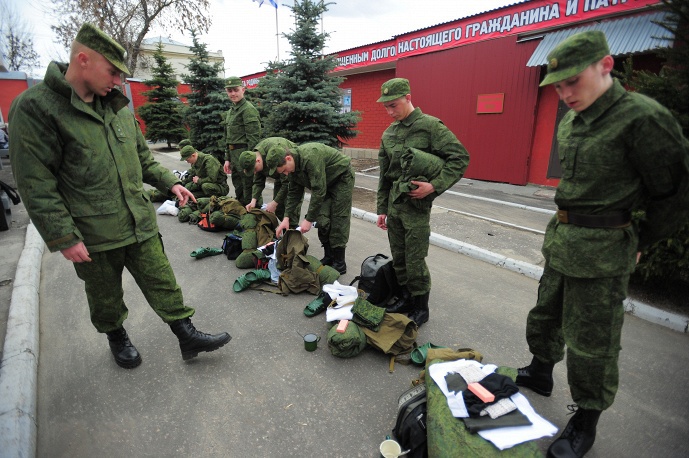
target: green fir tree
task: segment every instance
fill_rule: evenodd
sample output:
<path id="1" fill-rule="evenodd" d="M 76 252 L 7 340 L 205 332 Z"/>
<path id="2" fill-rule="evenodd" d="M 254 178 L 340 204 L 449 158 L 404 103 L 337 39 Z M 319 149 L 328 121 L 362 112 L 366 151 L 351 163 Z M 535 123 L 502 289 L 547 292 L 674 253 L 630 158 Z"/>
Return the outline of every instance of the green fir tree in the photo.
<path id="1" fill-rule="evenodd" d="M 637 91 L 655 99 L 671 111 L 682 127 L 685 137 L 689 138 L 689 0 L 662 0 L 663 9 L 669 13 L 664 21 L 658 24 L 667 32 L 662 38 L 668 39 L 668 47 L 656 51 L 665 61 L 658 75 L 648 71 L 634 71 L 631 58 L 625 62 L 623 75 L 619 75 L 623 82 Z M 682 281 L 689 285 L 689 223 L 669 238 L 659 241 L 643 252 L 632 281 L 661 285 L 667 285 Z"/>
<path id="2" fill-rule="evenodd" d="M 196 32 L 192 30 L 193 45 L 190 49 L 194 54 L 187 68 L 191 74 L 182 76 L 191 86 L 191 91 L 188 95 L 188 105 L 185 118 L 190 127 L 191 132 L 190 139 L 196 149 L 215 156 L 224 164 L 224 157 L 225 149 L 222 143 L 225 131 L 223 121 L 224 114 L 229 110 L 231 103 L 224 90 L 225 80 L 218 76 L 223 70 L 221 62 L 210 63 L 207 45 L 199 42 Z"/>
<path id="3" fill-rule="evenodd" d="M 143 82 L 152 89 L 141 93 L 147 98 L 147 102 L 138 109 L 138 113 L 146 126 L 146 132 L 145 137 L 152 142 L 167 142 L 169 148 L 175 143 L 188 136 L 188 132 L 184 124 L 182 114 L 184 106 L 178 97 L 177 89 L 178 81 L 174 79 L 173 67 L 164 56 L 162 43 L 159 42 L 153 56 L 156 63 L 152 70 L 152 79 Z"/>
<path id="4" fill-rule="evenodd" d="M 337 66 L 336 57 L 322 55 L 329 34 L 317 32 L 318 22 L 321 15 L 327 11 L 327 3 L 321 1 L 295 0 L 292 9 L 295 19 L 295 31 L 284 35 L 291 44 L 291 58 L 284 62 L 276 62 L 269 64 L 268 75 L 260 80 L 259 87 L 256 96 L 261 98 L 260 106 L 265 136 L 280 136 L 288 138 L 296 143 L 319 142 L 335 147 L 341 146 L 349 139 L 354 138 L 357 134 L 355 128 L 360 118 L 358 112 L 343 112 L 341 91 L 338 86 L 343 82 L 344 78 L 331 76 L 330 72 Z"/>

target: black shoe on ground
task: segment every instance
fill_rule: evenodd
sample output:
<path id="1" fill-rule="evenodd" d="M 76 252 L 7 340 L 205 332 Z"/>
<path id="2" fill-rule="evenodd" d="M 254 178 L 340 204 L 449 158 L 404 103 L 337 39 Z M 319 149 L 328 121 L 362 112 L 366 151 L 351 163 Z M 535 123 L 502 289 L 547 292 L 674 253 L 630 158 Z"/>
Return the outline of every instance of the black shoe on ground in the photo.
<path id="1" fill-rule="evenodd" d="M 178 337 L 183 360 L 187 360 L 197 356 L 201 352 L 211 352 L 225 345 L 231 340 L 231 336 L 226 332 L 214 335 L 210 335 L 202 332 L 197 331 L 189 318 L 173 321 L 169 325 L 174 334 Z"/>
<path id="2" fill-rule="evenodd" d="M 547 397 L 551 396 L 554 385 L 552 373 L 554 364 L 547 364 L 541 362 L 534 356 L 530 365 L 519 369 L 515 382 L 519 386 L 528 388 L 540 395 Z"/>
<path id="3" fill-rule="evenodd" d="M 416 323 L 418 327 L 420 327 L 429 320 L 429 308 L 428 304 L 429 296 L 429 292 L 419 296 L 411 296 L 411 302 L 413 305 L 413 309 L 408 315 L 409 318 Z"/>
<path id="4" fill-rule="evenodd" d="M 134 368 L 140 365 L 142 361 L 141 355 L 131 342 L 125 329 L 121 328 L 107 333 L 106 333 L 111 351 L 118 366 L 128 369 Z"/>
<path id="5" fill-rule="evenodd" d="M 345 259 L 345 251 L 346 251 L 345 247 L 332 248 L 333 258 L 332 267 L 336 270 L 342 275 L 346 274 L 347 270 Z"/>
<path id="6" fill-rule="evenodd" d="M 561 436 L 554 442 L 550 446 L 547 453 L 547 458 L 581 458 L 591 449 L 594 443 L 596 435 L 596 428 L 601 412 L 602 411 L 577 408 L 575 404 L 567 407 L 572 411 L 577 410 L 568 423 Z"/>

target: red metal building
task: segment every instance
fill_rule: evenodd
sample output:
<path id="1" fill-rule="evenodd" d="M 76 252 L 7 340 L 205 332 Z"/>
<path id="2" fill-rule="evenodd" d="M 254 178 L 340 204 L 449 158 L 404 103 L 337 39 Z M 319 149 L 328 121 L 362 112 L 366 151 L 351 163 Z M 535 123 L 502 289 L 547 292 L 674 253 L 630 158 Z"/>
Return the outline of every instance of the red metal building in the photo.
<path id="1" fill-rule="evenodd" d="M 361 133 L 346 146 L 370 151 L 378 149 L 381 135 L 391 121 L 382 106 L 376 102 L 381 84 L 392 76 L 410 79 L 413 104 L 426 113 L 440 118 L 466 146 L 472 158 L 465 176 L 476 179 L 517 184 L 528 183 L 557 186 L 559 174 L 556 145 L 553 141 L 559 117 L 563 114 L 556 93 L 551 87 L 538 88 L 544 75 L 547 53 L 564 38 L 580 30 L 597 29 L 605 32 L 618 67 L 627 56 L 634 56 L 634 68 L 658 71 L 661 63 L 653 49 L 673 44 L 656 38 L 668 35 L 655 22 L 664 18 L 658 8 L 660 0 L 531 0 L 394 37 L 390 40 L 346 50 L 336 54 L 340 64 L 333 73 L 347 78 L 340 86 L 351 98 L 351 110 L 361 112 L 362 119 L 357 128 Z M 256 87 L 263 73 L 243 77 L 246 87 Z"/>

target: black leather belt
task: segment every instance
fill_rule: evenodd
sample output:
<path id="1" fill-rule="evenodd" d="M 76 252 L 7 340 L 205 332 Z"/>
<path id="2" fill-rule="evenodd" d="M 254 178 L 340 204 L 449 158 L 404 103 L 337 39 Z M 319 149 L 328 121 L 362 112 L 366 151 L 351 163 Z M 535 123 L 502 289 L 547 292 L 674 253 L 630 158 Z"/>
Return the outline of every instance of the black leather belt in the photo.
<path id="1" fill-rule="evenodd" d="M 558 209 L 557 214 L 558 221 L 565 224 L 571 224 L 579 226 L 594 228 L 621 228 L 629 226 L 631 223 L 631 212 L 627 211 L 620 213 L 605 215 L 590 215 L 575 213 L 566 210 Z"/>
<path id="2" fill-rule="evenodd" d="M 231 144 L 229 145 L 228 146 L 229 150 L 241 149 L 239 148 L 242 147 L 243 147 L 243 151 L 247 149 L 247 144 Z"/>

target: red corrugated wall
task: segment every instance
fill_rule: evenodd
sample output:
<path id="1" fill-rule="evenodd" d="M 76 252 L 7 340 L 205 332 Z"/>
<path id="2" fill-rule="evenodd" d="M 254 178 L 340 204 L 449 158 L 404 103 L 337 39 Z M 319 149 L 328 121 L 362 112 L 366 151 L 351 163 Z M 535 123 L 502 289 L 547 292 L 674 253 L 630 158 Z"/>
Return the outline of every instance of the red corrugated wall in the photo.
<path id="1" fill-rule="evenodd" d="M 357 126 L 359 133 L 355 138 L 348 140 L 346 147 L 379 149 L 382 134 L 392 121 L 381 104 L 376 102 L 380 95 L 380 87 L 387 80 L 395 77 L 395 69 L 374 72 L 347 76 L 345 81 L 341 84 L 339 88 L 352 90 L 352 111 L 359 111 L 361 115 L 361 120 Z"/>
<path id="2" fill-rule="evenodd" d="M 0 82 L 0 106 L 5 122 L 9 122 L 9 111 L 12 101 L 22 92 L 28 88 L 28 82 L 24 79 L 2 79 Z"/>
<path id="3" fill-rule="evenodd" d="M 540 67 L 526 67 L 526 63 L 538 44 L 538 40 L 517 43 L 515 35 L 434 53 L 398 60 L 396 75 L 410 80 L 412 92 L 412 102 L 425 113 L 438 117 L 454 132 L 470 153 L 471 161 L 465 176 L 470 178 L 523 185 L 527 183 L 529 159 L 531 150 L 538 94 Z M 476 114 L 478 94 L 504 93 L 504 111 L 499 114 Z"/>

